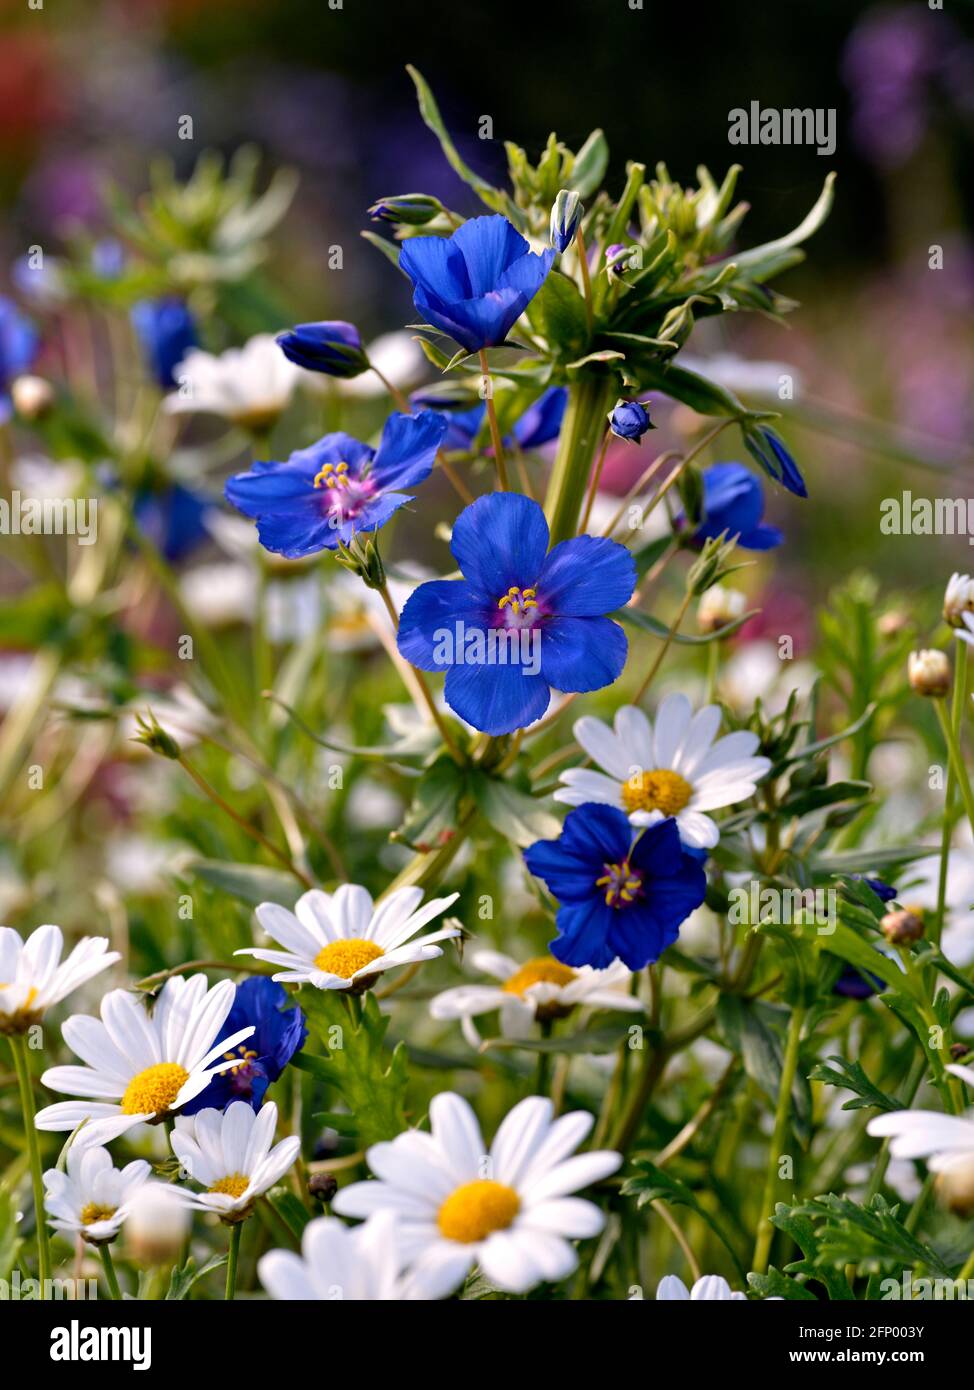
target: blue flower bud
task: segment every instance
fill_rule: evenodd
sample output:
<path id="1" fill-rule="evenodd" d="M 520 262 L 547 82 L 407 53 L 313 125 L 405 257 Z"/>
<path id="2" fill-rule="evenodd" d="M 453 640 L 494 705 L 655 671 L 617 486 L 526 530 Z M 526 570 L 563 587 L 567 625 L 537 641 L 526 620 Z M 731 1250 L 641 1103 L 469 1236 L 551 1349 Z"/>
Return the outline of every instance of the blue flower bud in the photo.
<path id="1" fill-rule="evenodd" d="M 315 323 L 299 324 L 293 329 L 279 335 L 276 340 L 287 358 L 301 368 L 344 379 L 355 377 L 369 369 L 369 360 L 363 348 L 358 330 L 352 324 L 342 321 L 322 321 Z"/>
<path id="2" fill-rule="evenodd" d="M 425 225 L 446 210 L 439 200 L 433 196 L 417 193 L 411 193 L 378 199 L 368 210 L 370 217 L 375 220 L 414 226 Z"/>
<path id="3" fill-rule="evenodd" d="M 189 309 L 182 300 L 174 297 L 165 297 L 160 299 L 139 301 L 131 309 L 131 320 L 148 364 L 159 385 L 166 391 L 176 385 L 175 370 L 186 355 L 198 342 L 195 322 Z"/>
<path id="4" fill-rule="evenodd" d="M 654 427 L 644 406 L 637 401 L 620 400 L 609 416 L 609 425 L 611 432 L 621 438 L 638 443 L 644 434 Z"/>
<path id="5" fill-rule="evenodd" d="M 584 210 L 577 192 L 562 189 L 557 195 L 550 214 L 550 243 L 559 253 L 563 253 L 574 241 Z"/>

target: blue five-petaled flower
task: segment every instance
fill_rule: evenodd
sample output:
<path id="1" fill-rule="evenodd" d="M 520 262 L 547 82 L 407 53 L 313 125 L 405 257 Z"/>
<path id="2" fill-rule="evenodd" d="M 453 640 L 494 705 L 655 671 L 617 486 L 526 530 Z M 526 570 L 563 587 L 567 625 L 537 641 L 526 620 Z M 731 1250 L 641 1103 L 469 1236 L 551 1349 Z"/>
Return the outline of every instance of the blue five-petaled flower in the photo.
<path id="1" fill-rule="evenodd" d="M 617 956 L 634 972 L 653 962 L 677 939 L 681 923 L 704 901 L 706 879 L 699 855 L 687 851 L 681 842 L 676 820 L 669 816 L 635 835 L 624 812 L 609 805 L 587 803 L 568 813 L 558 840 L 538 841 L 523 853 L 530 872 L 543 880 L 559 903 L 556 922 L 559 934 L 551 944 L 551 954 L 568 966 L 608 967 Z"/>
<path id="2" fill-rule="evenodd" d="M 432 236 L 408 238 L 400 251 L 399 266 L 414 284 L 414 305 L 427 321 L 471 352 L 503 343 L 510 329 L 542 286 L 556 254 L 550 249 L 538 254 L 531 252 L 528 243 L 502 215 L 470 218 L 448 238 Z"/>
<path id="3" fill-rule="evenodd" d="M 396 413 L 388 418 L 377 450 L 342 432 L 328 434 L 314 444 L 291 454 L 285 462 L 255 462 L 250 471 L 230 477 L 224 490 L 229 501 L 243 513 L 257 520 L 260 543 L 269 550 L 294 559 L 349 543 L 356 532 L 377 529 L 413 497 L 399 490 L 416 486 L 428 478 L 446 429 L 446 420 L 439 413 L 425 411 L 412 417 Z"/>
<path id="4" fill-rule="evenodd" d="M 221 1032 L 226 1037 L 253 1024 L 255 1032 L 232 1052 L 239 1059 L 234 1066 L 214 1077 L 203 1091 L 184 1106 L 182 1112 L 190 1115 L 207 1108 L 223 1110 L 235 1100 L 246 1100 L 256 1110 L 260 1109 L 267 1087 L 276 1081 L 294 1054 L 302 1048 L 307 1037 L 307 1029 L 301 1008 L 281 1009 L 289 997 L 283 986 L 267 977 L 253 976 L 237 987 L 232 1008 Z"/>
<path id="5" fill-rule="evenodd" d="M 779 546 L 784 538 L 779 528 L 762 523 L 764 507 L 764 490 L 760 481 L 748 468 L 736 461 L 714 464 L 703 472 L 702 518 L 691 539 L 698 544 L 726 533 L 728 537 L 737 537 L 737 546 L 749 550 L 767 550 Z"/>
<path id="6" fill-rule="evenodd" d="M 408 661 L 426 671 L 446 671 L 445 696 L 449 707 L 474 727 L 493 736 L 509 733 L 542 717 L 550 701 L 550 687 L 567 692 L 594 691 L 615 682 L 626 663 L 627 641 L 623 629 L 606 615 L 627 603 L 635 587 L 636 573 L 633 557 L 623 546 L 604 538 L 582 536 L 561 542 L 548 552 L 549 530 L 541 507 L 534 500 L 514 493 L 496 493 L 477 499 L 458 516 L 450 547 L 464 578 L 426 582 L 411 595 L 402 612 L 398 636 L 399 650 Z"/>

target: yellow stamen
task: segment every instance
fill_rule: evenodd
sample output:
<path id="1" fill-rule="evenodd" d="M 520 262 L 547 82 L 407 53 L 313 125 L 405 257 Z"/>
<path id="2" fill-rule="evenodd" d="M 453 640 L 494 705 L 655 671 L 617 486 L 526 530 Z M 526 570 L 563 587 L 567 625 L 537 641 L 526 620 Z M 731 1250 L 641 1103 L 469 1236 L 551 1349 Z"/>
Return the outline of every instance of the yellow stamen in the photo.
<path id="1" fill-rule="evenodd" d="M 520 1198 L 512 1188 L 489 1179 L 481 1179 L 463 1185 L 452 1192 L 438 1209 L 437 1222 L 440 1231 L 447 1239 L 466 1244 L 483 1240 L 493 1232 L 506 1229 L 512 1224 L 520 1208 Z"/>
<path id="2" fill-rule="evenodd" d="M 528 961 L 503 983 L 502 991 L 522 996 L 533 985 L 540 983 L 549 983 L 561 986 L 569 984 L 575 977 L 575 971 L 550 957 L 538 957 Z"/>
<path id="3" fill-rule="evenodd" d="M 159 1114 L 168 1111 L 185 1082 L 189 1079 L 189 1073 L 177 1063 L 160 1063 L 149 1067 L 137 1074 L 129 1083 L 120 1102 L 122 1114 Z"/>
<path id="4" fill-rule="evenodd" d="M 373 941 L 357 938 L 349 938 L 335 941 L 324 947 L 315 957 L 314 964 L 318 969 L 349 980 L 355 973 L 384 954 L 381 948 Z"/>
<path id="5" fill-rule="evenodd" d="M 336 465 L 327 462 L 319 471 L 313 481 L 314 488 L 345 488 L 349 487 L 348 468 L 348 463 L 343 461 Z"/>
<path id="6" fill-rule="evenodd" d="M 209 1192 L 227 1195 L 238 1199 L 247 1189 L 250 1180 L 246 1175 L 235 1173 L 220 1179 L 206 1190 Z"/>
<path id="7" fill-rule="evenodd" d="M 516 615 L 530 608 L 537 608 L 536 591 L 533 587 L 522 589 L 517 586 L 511 586 L 507 592 L 498 601 L 498 607 L 503 610 L 508 604 Z"/>
<path id="8" fill-rule="evenodd" d="M 80 1221 L 83 1226 L 88 1227 L 98 1222 L 108 1220 L 115 1214 L 116 1208 L 108 1206 L 100 1205 L 94 1202 L 90 1202 L 83 1207 L 80 1214 Z"/>
<path id="9" fill-rule="evenodd" d="M 241 1045 L 236 1052 L 228 1052 L 224 1054 L 224 1060 L 232 1061 L 236 1061 L 238 1055 L 241 1059 L 236 1065 L 229 1068 L 227 1074 L 233 1075 L 237 1073 L 252 1061 L 257 1058 L 259 1054 L 253 1050 Z"/>
<path id="10" fill-rule="evenodd" d="M 677 814 L 689 803 L 693 791 L 692 786 L 678 773 L 663 769 L 634 773 L 622 785 L 622 800 L 627 811 L 659 811 L 668 816 Z"/>

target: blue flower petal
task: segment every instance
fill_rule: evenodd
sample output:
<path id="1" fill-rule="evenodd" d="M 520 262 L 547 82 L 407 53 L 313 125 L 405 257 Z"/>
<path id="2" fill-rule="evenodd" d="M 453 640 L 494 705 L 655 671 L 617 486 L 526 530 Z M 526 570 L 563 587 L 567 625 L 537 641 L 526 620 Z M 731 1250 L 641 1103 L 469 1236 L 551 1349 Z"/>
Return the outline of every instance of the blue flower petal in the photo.
<path id="1" fill-rule="evenodd" d="M 535 586 L 543 565 L 549 537 L 548 527 L 542 508 L 531 499 L 519 494 L 504 492 L 483 496 L 464 509 L 454 524 L 451 549 L 459 567 L 473 589 L 494 608 L 511 586 L 528 587 Z"/>
<path id="2" fill-rule="evenodd" d="M 623 671 L 628 651 L 628 640 L 621 626 L 607 617 L 576 618 L 572 617 L 554 617 L 545 621 L 541 630 L 540 648 L 542 676 L 556 690 L 567 692 L 580 692 L 597 690 L 613 683 Z"/>
<path id="3" fill-rule="evenodd" d="M 490 614 L 468 583 L 462 580 L 437 580 L 423 583 L 410 595 L 401 613 L 397 637 L 398 648 L 403 657 L 413 665 L 425 671 L 443 671 L 447 665 L 437 663 L 433 655 L 437 642 L 436 634 L 445 630 L 455 634 L 457 622 L 468 628 L 486 628 Z"/>
<path id="4" fill-rule="evenodd" d="M 538 578 L 539 599 L 543 601 L 545 610 L 576 617 L 602 615 L 625 605 L 633 594 L 636 582 L 636 565 L 631 553 L 623 546 L 607 538 L 581 536 L 560 543 L 552 549 Z"/>
<path id="5" fill-rule="evenodd" d="M 602 900 L 594 899 L 585 903 L 567 903 L 559 908 L 556 918 L 558 934 L 550 944 L 551 954 L 563 963 L 576 968 L 587 965 L 597 969 L 608 968 L 619 953 L 611 943 L 619 914 Z"/>
<path id="6" fill-rule="evenodd" d="M 371 475 L 381 488 L 401 488 L 415 486 L 428 477 L 447 428 L 447 419 L 434 411 L 424 411 L 414 416 L 394 413 L 386 421 L 379 446 L 372 465 Z"/>
<path id="7" fill-rule="evenodd" d="M 550 689 L 541 676 L 527 674 L 521 665 L 466 664 L 453 666 L 448 672 L 445 684 L 445 697 L 448 705 L 463 719 L 481 732 L 496 736 L 513 732 L 530 724 L 544 715 L 550 700 Z"/>

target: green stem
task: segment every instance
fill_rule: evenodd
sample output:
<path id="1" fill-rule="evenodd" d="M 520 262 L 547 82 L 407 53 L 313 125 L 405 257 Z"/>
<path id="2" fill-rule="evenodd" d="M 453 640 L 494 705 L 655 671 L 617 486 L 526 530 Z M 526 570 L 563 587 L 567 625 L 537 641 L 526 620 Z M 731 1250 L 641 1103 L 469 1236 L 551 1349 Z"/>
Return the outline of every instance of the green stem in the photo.
<path id="1" fill-rule="evenodd" d="M 232 1226 L 229 1243 L 225 1300 L 231 1302 L 234 1298 L 240 1245 L 244 1221 L 239 1221 Z"/>
<path id="2" fill-rule="evenodd" d="M 945 920 L 947 883 L 953 828 L 953 808 L 957 787 L 952 766 L 948 766 L 948 772 L 945 795 L 936 914 L 930 937 L 937 945 L 940 941 Z M 957 646 L 950 720 L 955 736 L 959 739 L 963 710 L 966 700 L 967 674 L 967 645 L 959 642 Z"/>
<path id="3" fill-rule="evenodd" d="M 47 1298 L 51 1268 L 49 1239 L 45 1216 L 43 1173 L 38 1137 L 35 1122 L 35 1109 L 26 1044 L 22 1034 L 11 1035 L 10 1040 L 20 1093 L 32 1183 L 38 1251 L 40 1298 Z"/>
<path id="4" fill-rule="evenodd" d="M 756 1273 L 766 1272 L 775 1230 L 768 1219 L 773 1210 L 778 1179 L 778 1162 L 787 1138 L 790 1117 L 791 1095 L 798 1064 L 801 1035 L 805 1009 L 797 1006 L 791 1014 L 787 1036 L 766 1177 L 752 1266 Z"/>
<path id="5" fill-rule="evenodd" d="M 959 1279 L 964 1280 L 974 1277 L 974 1250 L 973 1248 L 959 1275 Z"/>
<path id="6" fill-rule="evenodd" d="M 950 763 L 958 783 L 967 816 L 972 829 L 974 831 L 974 795 L 961 753 L 957 734 L 947 716 L 941 700 L 935 700 L 935 708 L 948 750 Z"/>
<path id="7" fill-rule="evenodd" d="M 545 510 L 550 529 L 552 545 L 575 536 L 588 482 L 597 450 L 602 439 L 608 407 L 614 387 L 611 379 L 593 377 L 582 380 L 571 388 L 546 497 Z"/>
<path id="8" fill-rule="evenodd" d="M 121 1301 L 122 1297 L 112 1257 L 110 1251 L 110 1246 L 106 1243 L 99 1248 L 106 1278 L 112 1300 Z"/>

